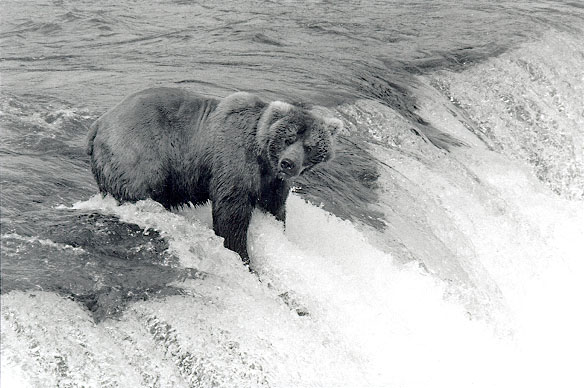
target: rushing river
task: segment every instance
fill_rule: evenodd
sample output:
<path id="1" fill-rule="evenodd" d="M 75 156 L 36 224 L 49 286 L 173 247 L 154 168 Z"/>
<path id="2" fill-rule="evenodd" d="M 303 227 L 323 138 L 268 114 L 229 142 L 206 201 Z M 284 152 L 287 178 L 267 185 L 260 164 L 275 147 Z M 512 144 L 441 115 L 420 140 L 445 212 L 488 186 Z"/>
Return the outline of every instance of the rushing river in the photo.
<path id="1" fill-rule="evenodd" d="M 187 1 L 2 1 L 0 36 L 1 330 L 1 386 L 7 387 L 581 387 L 584 314 L 584 79 L 584 4 L 580 1 L 448 1 Z M 255 273 L 250 273 L 213 232 L 209 206 L 169 212 L 152 200 L 119 206 L 112 198 L 98 196 L 85 150 L 87 128 L 97 117 L 129 93 L 151 86 L 176 86 L 217 98 L 242 89 L 266 98 L 307 102 L 345 121 L 337 160 L 302 179 L 288 201 L 286 227 L 262 212 L 254 213 L 248 244 Z"/>

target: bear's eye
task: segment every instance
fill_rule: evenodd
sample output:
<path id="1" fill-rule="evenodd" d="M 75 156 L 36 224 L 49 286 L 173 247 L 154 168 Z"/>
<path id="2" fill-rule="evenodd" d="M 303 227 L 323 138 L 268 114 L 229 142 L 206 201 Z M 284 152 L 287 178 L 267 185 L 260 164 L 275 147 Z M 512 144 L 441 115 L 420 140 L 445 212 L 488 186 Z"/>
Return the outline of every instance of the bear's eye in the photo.
<path id="1" fill-rule="evenodd" d="M 295 141 L 295 139 L 291 138 L 287 138 L 285 141 L 285 145 L 288 146 L 292 145 Z"/>
<path id="2" fill-rule="evenodd" d="M 312 152 L 313 148 L 312 146 L 308 145 L 305 146 L 306 153 L 310 153 L 309 154 Z"/>

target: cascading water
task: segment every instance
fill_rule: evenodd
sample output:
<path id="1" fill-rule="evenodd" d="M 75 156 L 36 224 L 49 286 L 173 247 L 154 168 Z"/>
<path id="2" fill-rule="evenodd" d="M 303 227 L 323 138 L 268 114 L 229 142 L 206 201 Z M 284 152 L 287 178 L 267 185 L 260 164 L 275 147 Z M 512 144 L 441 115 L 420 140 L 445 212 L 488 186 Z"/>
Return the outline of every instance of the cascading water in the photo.
<path id="1" fill-rule="evenodd" d="M 42 81 L 42 92 L 14 91 L 18 82 L 11 79 L 1 97 L 2 257 L 2 386 L 63 387 L 89 386 L 102 387 L 453 387 L 582 386 L 578 353 L 584 344 L 582 311 L 584 230 L 584 46 L 575 28 L 559 25 L 514 47 L 477 47 L 442 52 L 445 62 L 433 50 L 411 54 L 408 76 L 384 75 L 381 62 L 391 64 L 387 58 L 356 62 L 350 75 L 338 80 L 338 96 L 314 80 L 325 78 L 302 69 L 294 41 L 338 44 L 327 56 L 355 49 L 344 39 L 364 25 L 356 9 L 354 23 L 317 23 L 302 14 L 302 34 L 276 40 L 273 30 L 252 34 L 253 45 L 265 45 L 289 57 L 293 75 L 279 81 L 276 91 L 259 85 L 264 96 L 277 95 L 306 74 L 313 95 L 301 89 L 290 90 L 291 97 L 308 97 L 345 122 L 337 164 L 300 180 L 288 202 L 286 228 L 271 216 L 255 212 L 248 242 L 254 273 L 250 273 L 213 232 L 209 206 L 169 212 L 152 200 L 122 205 L 98 195 L 83 151 L 85 129 L 111 101 L 101 100 L 98 108 L 68 102 L 86 80 L 95 80 L 100 68 L 82 70 L 58 98 L 49 95 L 51 77 Z M 22 24 L 17 31 L 68 36 L 66 27 L 81 20 L 102 31 L 139 30 L 133 19 L 100 12 L 88 16 L 75 9 L 52 24 Z M 158 31 L 147 39 L 130 39 L 131 56 L 151 59 L 149 41 L 188 38 L 186 29 L 167 36 Z M 30 82 L 44 65 L 75 61 L 74 57 L 39 59 L 12 56 L 2 63 L 31 63 Z M 196 86 L 220 95 L 237 81 L 230 78 Z M 255 32 L 264 20 L 251 11 L 246 20 Z M 245 68 L 254 52 L 249 49 L 232 68 Z M 368 36 L 354 36 L 366 46 L 378 41 L 370 31 Z M 269 62 L 262 62 L 262 72 L 276 79 Z M 228 27 L 228 36 L 248 33 L 243 23 L 240 32 Z M 136 81 L 136 75 L 124 69 L 129 79 L 120 90 Z M 215 40 L 212 28 L 202 33 L 206 42 Z M 168 51 L 184 47 L 170 40 Z M 120 78 L 112 71 L 107 86 Z M 192 86 L 180 72 L 181 86 Z M 330 78 L 342 71 L 332 65 Z M 187 7 L 179 2 L 168 7 Z"/>

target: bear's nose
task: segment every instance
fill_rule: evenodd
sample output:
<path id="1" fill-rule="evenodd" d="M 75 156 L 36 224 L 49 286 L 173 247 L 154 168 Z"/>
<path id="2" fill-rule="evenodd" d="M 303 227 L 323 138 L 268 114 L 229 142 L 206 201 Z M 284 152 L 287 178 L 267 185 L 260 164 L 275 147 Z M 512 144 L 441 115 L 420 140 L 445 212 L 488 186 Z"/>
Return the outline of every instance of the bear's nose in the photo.
<path id="1" fill-rule="evenodd" d="M 292 160 L 288 159 L 283 159 L 280 163 L 280 167 L 285 171 L 290 171 L 294 169 L 295 168 L 295 164 Z"/>

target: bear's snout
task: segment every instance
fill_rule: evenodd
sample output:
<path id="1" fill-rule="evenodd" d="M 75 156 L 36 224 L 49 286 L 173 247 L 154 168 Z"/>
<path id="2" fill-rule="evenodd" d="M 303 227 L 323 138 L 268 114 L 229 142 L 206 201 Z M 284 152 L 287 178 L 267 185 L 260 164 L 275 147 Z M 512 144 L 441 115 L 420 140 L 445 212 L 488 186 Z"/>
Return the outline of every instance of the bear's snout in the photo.
<path id="1" fill-rule="evenodd" d="M 283 179 L 294 177 L 299 175 L 301 171 L 303 163 L 304 156 L 304 152 L 303 147 L 301 142 L 296 142 L 285 149 L 280 156 L 278 167 L 278 175 Z"/>
<path id="2" fill-rule="evenodd" d="M 282 171 L 292 171 L 295 169 L 296 165 L 291 159 L 283 159 L 280 163 L 280 167 Z"/>
<path id="3" fill-rule="evenodd" d="M 285 158 L 280 161 L 278 172 L 279 177 L 283 179 L 291 178 L 299 175 L 301 171 L 301 162 L 295 162 L 293 159 Z"/>

